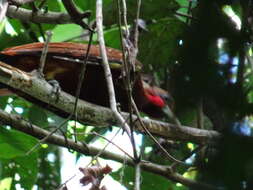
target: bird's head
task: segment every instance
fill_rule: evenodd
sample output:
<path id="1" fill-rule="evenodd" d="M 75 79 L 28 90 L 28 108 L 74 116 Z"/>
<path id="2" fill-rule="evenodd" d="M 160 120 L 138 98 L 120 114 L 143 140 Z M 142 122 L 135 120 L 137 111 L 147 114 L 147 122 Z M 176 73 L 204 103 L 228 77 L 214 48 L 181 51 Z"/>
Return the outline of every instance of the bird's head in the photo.
<path id="1" fill-rule="evenodd" d="M 146 107 L 145 112 L 154 117 L 161 117 L 165 116 L 168 108 L 173 109 L 174 104 L 174 100 L 173 99 L 168 92 L 156 86 L 150 85 L 147 82 L 143 81 L 142 82 L 144 91 L 144 95 L 147 101 L 146 105 L 144 106 Z"/>
<path id="2" fill-rule="evenodd" d="M 158 107 L 163 108 L 166 104 L 165 100 L 158 94 L 156 94 L 154 90 L 151 88 L 149 89 L 145 89 L 145 94 L 147 98 L 150 102 L 151 103 Z"/>

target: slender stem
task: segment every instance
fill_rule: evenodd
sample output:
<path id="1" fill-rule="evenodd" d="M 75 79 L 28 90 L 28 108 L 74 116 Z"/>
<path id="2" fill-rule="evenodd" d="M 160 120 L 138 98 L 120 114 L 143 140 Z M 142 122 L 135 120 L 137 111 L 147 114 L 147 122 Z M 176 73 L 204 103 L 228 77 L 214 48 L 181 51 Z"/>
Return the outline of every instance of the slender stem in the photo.
<path id="1" fill-rule="evenodd" d="M 7 10 L 9 4 L 7 0 L 2 0 L 0 6 L 0 24 L 4 18 L 5 18 Z"/>
<path id="2" fill-rule="evenodd" d="M 102 4 L 102 0 L 97 0 L 96 7 L 96 19 L 98 38 L 101 56 L 102 57 L 104 72 L 108 90 L 109 97 L 110 107 L 115 116 L 123 128 L 126 132 L 130 139 L 133 147 L 134 157 L 135 155 L 136 158 L 137 152 L 135 145 L 132 140 L 131 130 L 128 124 L 127 124 L 125 120 L 119 112 L 118 113 L 115 95 L 115 92 L 113 83 L 111 71 L 109 65 L 107 56 L 106 51 L 103 32 L 103 27 Z"/>
<path id="3" fill-rule="evenodd" d="M 46 42 L 44 44 L 43 51 L 42 49 L 42 54 L 40 59 L 40 63 L 38 71 L 41 75 L 42 76 L 43 76 L 43 72 L 46 60 L 48 49 L 49 43 L 51 39 L 52 35 L 52 32 L 50 31 L 46 31 Z"/>
<path id="4" fill-rule="evenodd" d="M 93 32 L 91 32 L 90 35 L 89 40 L 88 47 L 85 53 L 85 58 L 82 65 L 80 74 L 79 75 L 79 80 L 76 91 L 75 98 L 76 96 L 74 107 L 73 113 L 74 113 L 75 118 L 74 133 L 76 133 L 76 129 L 77 113 L 77 108 L 78 100 L 80 96 L 81 91 L 81 87 L 82 87 L 85 74 L 87 62 L 89 57 L 89 53 L 90 49 L 93 36 Z M 76 143 L 77 139 L 76 136 L 74 135 L 75 141 Z"/>
<path id="5" fill-rule="evenodd" d="M 140 163 L 137 163 L 135 166 L 135 179 L 134 190 L 140 190 L 141 180 L 141 170 Z"/>
<path id="6" fill-rule="evenodd" d="M 140 122 L 143 129 L 146 133 L 156 145 L 158 145 L 159 148 L 164 152 L 168 159 L 176 163 L 183 164 L 181 165 L 185 165 L 189 166 L 187 164 L 175 158 L 171 155 L 170 154 L 156 139 L 150 132 L 146 127 L 144 123 L 143 123 L 141 119 L 136 105 L 133 99 L 132 102 L 133 108 L 134 108 L 137 115 L 138 119 Z"/>

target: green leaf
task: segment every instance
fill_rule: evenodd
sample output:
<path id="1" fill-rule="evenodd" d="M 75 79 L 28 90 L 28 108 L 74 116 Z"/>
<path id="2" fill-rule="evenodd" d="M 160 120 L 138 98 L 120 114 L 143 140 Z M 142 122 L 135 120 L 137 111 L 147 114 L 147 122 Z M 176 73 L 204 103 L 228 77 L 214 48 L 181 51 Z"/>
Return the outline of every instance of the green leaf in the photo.
<path id="1" fill-rule="evenodd" d="M 95 19 L 96 3 L 96 1 L 92 0 L 88 0 L 82 1 L 84 0 L 74 0 L 75 4 L 83 11 L 88 11 L 89 9 L 92 13 L 90 19 L 91 20 Z M 110 5 L 114 4 L 112 0 L 104 0 L 103 3 L 103 7 L 106 7 Z"/>
<path id="2" fill-rule="evenodd" d="M 2 127 L 0 129 L 0 148 L 1 152 L 0 154 L 0 158 L 9 159 L 25 155 L 37 142 L 34 138 L 23 133 L 10 129 L 6 129 Z"/>
<path id="3" fill-rule="evenodd" d="M 35 183 L 37 179 L 38 167 L 38 152 L 34 152 L 30 154 L 31 155 L 17 157 L 13 159 L 0 159 L 0 161 L 4 167 L 2 173 L 1 177 L 11 177 L 13 180 L 11 190 L 17 189 L 16 188 L 16 184 L 19 184 L 22 188 L 27 189 L 31 189 Z M 17 176 L 21 179 L 16 178 Z"/>
<path id="4" fill-rule="evenodd" d="M 21 179 L 20 182 L 19 182 L 24 189 L 31 189 L 35 183 L 38 175 L 37 176 L 38 170 L 38 153 L 36 152 L 37 153 L 33 153 L 27 156 L 17 157 L 16 162 L 17 166 L 19 166 L 16 170 L 16 171 L 19 175 Z"/>
<path id="5" fill-rule="evenodd" d="M 185 28 L 185 24 L 175 18 L 166 18 L 148 26 L 149 31 L 140 35 L 139 56 L 140 59 L 145 66 L 152 65 L 153 69 L 157 71 L 162 70 L 164 73 L 164 68 L 170 63 L 174 62 L 178 55 L 179 40 L 181 35 Z"/>
<path id="6" fill-rule="evenodd" d="M 2 96 L 0 99 L 0 107 L 1 109 L 5 109 L 6 106 L 8 102 L 7 102 L 9 98 L 9 96 Z"/>
<path id="7" fill-rule="evenodd" d="M 3 42 L 4 40 L 4 43 L 0 43 L 0 50 L 4 49 L 5 48 L 19 45 L 28 43 L 32 42 L 32 41 L 27 34 L 28 33 L 21 32 L 20 34 L 19 32 L 17 36 L 12 36 L 8 34 L 5 31 L 0 34 L 0 41 Z"/>
<path id="8" fill-rule="evenodd" d="M 95 10 L 96 2 L 97 1 L 89 0 L 84 1 L 82 0 L 74 0 L 75 4 L 81 9 L 84 11 L 89 10 L 93 10 L 93 11 Z M 94 12 L 93 13 L 94 15 Z"/>
<path id="9" fill-rule="evenodd" d="M 105 31 L 104 33 L 104 37 L 106 42 L 106 46 L 111 47 L 117 49 L 121 49 L 121 41 L 118 27 L 116 27 Z"/>
<path id="10" fill-rule="evenodd" d="M 59 185 L 61 182 L 61 171 L 60 173 L 61 165 L 61 158 L 62 160 L 61 150 L 56 146 L 50 146 L 47 148 L 40 149 L 39 154 L 40 161 L 39 168 L 39 173 L 38 178 L 36 184 L 39 188 L 37 189 L 53 190 L 57 189 Z"/>
<path id="11" fill-rule="evenodd" d="M 52 1 L 47 1 L 45 5 L 46 9 L 47 7 L 49 11 L 53 11 L 57 12 L 61 10 L 60 1 L 54 0 L 50 0 Z M 38 4 L 39 4 L 42 2 L 40 1 L 34 1 Z"/>
<path id="12" fill-rule="evenodd" d="M 2 151 L 1 152 L 0 158 L 3 158 L 8 159 L 13 158 L 18 156 L 26 154 L 25 153 L 25 151 L 24 150 L 18 149 L 12 145 L 10 144 L 4 143 L 0 143 L 0 147 Z"/>
<path id="13" fill-rule="evenodd" d="M 6 129 L 2 127 L 0 129 L 0 147 L 1 151 L 0 158 L 0 163 L 3 165 L 1 173 L 1 178 L 7 177 L 11 177 L 14 179 L 12 185 L 11 189 L 15 189 L 15 184 L 19 184 L 25 189 L 31 189 L 35 182 L 37 178 L 38 168 L 38 155 L 37 151 L 30 153 L 32 154 L 26 155 L 26 153 L 38 142 L 32 137 L 17 131 L 10 129 Z M 20 181 L 14 178 L 17 174 L 20 178 Z"/>
<path id="14" fill-rule="evenodd" d="M 38 166 L 38 155 L 37 151 L 32 152 L 31 154 L 27 155 L 25 154 L 38 142 L 34 138 L 20 132 L 10 129 L 6 129 L 2 127 L 0 129 L 0 147 L 1 151 L 0 158 L 0 162 L 2 165 L 1 177 L 12 177 L 13 179 L 12 188 L 10 189 L 15 189 L 15 184 L 19 184 L 25 189 L 31 189 L 37 178 Z M 20 178 L 20 181 L 14 178 L 17 174 Z"/>
<path id="15" fill-rule="evenodd" d="M 6 20 L 2 20 L 4 21 L 0 22 L 0 32 L 1 34 L 4 30 L 6 24 Z"/>
<path id="16" fill-rule="evenodd" d="M 67 24 L 63 25 L 59 25 L 57 26 L 52 30 L 53 34 L 51 41 L 54 42 L 61 42 L 69 39 L 80 35 L 83 34 L 83 31 L 81 27 L 75 24 Z"/>
<path id="17" fill-rule="evenodd" d="M 29 113 L 28 115 L 29 121 L 30 121 L 34 124 L 44 128 L 48 126 L 48 122 L 47 118 L 48 118 L 46 111 L 39 107 L 35 105 L 34 105 L 29 109 Z"/>

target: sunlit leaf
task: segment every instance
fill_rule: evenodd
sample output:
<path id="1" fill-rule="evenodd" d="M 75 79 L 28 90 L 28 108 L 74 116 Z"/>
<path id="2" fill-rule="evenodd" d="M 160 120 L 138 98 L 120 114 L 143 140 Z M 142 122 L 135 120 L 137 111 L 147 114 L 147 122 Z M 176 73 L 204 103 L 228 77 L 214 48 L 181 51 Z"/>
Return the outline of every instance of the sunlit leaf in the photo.
<path id="1" fill-rule="evenodd" d="M 8 177 L 9 178 L 5 178 L 1 180 L 0 181 L 0 189 L 3 190 L 10 190 L 12 182 L 12 178 Z"/>
<path id="2" fill-rule="evenodd" d="M 57 26 L 52 30 L 53 34 L 51 41 L 54 42 L 61 42 L 72 38 L 75 37 L 79 36 L 83 33 L 81 27 L 75 24 L 67 24 L 63 25 L 59 25 Z"/>

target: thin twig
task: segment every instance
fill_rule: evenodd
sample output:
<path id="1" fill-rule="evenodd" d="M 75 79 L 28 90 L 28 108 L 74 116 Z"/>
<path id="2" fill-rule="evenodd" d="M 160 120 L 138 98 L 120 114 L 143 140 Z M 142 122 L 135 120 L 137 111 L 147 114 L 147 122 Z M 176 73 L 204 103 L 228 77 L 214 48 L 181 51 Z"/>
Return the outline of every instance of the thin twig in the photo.
<path id="1" fill-rule="evenodd" d="M 240 41 L 238 55 L 239 53 L 239 62 L 238 66 L 236 80 L 237 78 L 236 84 L 239 90 L 240 88 L 240 91 L 243 87 L 245 70 L 245 65 L 246 51 L 247 47 L 246 44 L 246 40 L 244 39 L 248 29 L 247 26 L 248 21 L 247 20 L 249 15 L 250 7 L 250 1 L 249 1 L 245 4 L 241 4 L 244 5 L 242 8 L 243 9 L 242 14 L 242 20 L 241 18 L 242 23 L 242 27 L 240 31 Z"/>
<path id="2" fill-rule="evenodd" d="M 37 28 L 38 26 L 39 32 L 40 34 L 43 39 L 43 41 L 46 41 L 46 36 L 45 38 L 43 27 L 42 29 L 42 24 L 41 23 L 37 23 Z"/>
<path id="3" fill-rule="evenodd" d="M 137 117 L 139 121 L 140 122 L 143 129 L 146 133 L 153 141 L 165 154 L 168 158 L 170 160 L 177 163 L 184 165 L 189 166 L 189 165 L 175 158 L 167 152 L 167 151 L 156 139 L 149 131 L 145 126 L 145 125 L 142 121 L 139 114 L 137 107 L 134 101 L 132 99 L 132 104 L 135 111 L 136 111 Z"/>
<path id="4" fill-rule="evenodd" d="M 92 163 L 94 160 L 98 160 L 96 159 L 102 155 L 100 154 L 103 154 L 104 153 L 106 148 L 110 145 L 110 142 L 109 142 L 95 155 L 86 167 L 88 167 L 91 163 L 92 165 Z M 115 134 L 110 140 L 110 141 L 114 141 L 112 140 L 118 135 L 121 130 L 120 127 Z M 130 158 L 132 158 L 131 156 Z"/>
<path id="5" fill-rule="evenodd" d="M 96 5 L 96 19 L 98 38 L 101 55 L 103 62 L 103 66 L 106 80 L 107 84 L 109 97 L 110 107 L 114 114 L 117 119 L 123 128 L 126 132 L 129 137 L 130 139 L 131 137 L 131 132 L 130 128 L 118 111 L 116 101 L 114 87 L 113 83 L 112 76 L 109 65 L 106 53 L 105 44 L 103 34 L 103 29 L 102 18 L 103 20 L 102 13 L 102 0 L 97 0 Z"/>
<path id="6" fill-rule="evenodd" d="M 133 63 L 134 62 L 135 62 L 138 52 L 138 44 L 139 32 L 138 27 L 139 29 L 138 22 L 140 14 L 141 2 L 141 0 L 137 0 L 137 5 L 136 20 L 135 24 L 134 37 L 134 43 L 133 41 L 134 47 L 134 53 L 135 54 L 131 55 Z"/>
<path id="7" fill-rule="evenodd" d="M 85 133 L 77 133 L 72 135 L 95 135 L 102 138 L 108 142 L 108 144 L 106 144 L 106 145 L 103 149 L 103 150 L 110 144 L 114 145 L 116 147 L 126 155 L 133 160 L 135 160 L 134 158 L 119 146 L 113 142 L 113 140 L 119 133 L 121 129 L 119 129 L 114 136 L 110 139 L 107 138 L 95 132 Z M 99 157 L 99 155 L 95 156 L 98 157 Z M 93 160 L 95 160 L 94 158 Z"/>
<path id="8" fill-rule="evenodd" d="M 130 80 L 130 74 L 129 69 L 130 71 L 131 67 L 135 69 L 135 65 L 136 59 L 138 52 L 138 42 L 139 32 L 138 27 L 139 29 L 138 22 L 140 13 L 141 1 L 142 0 L 137 0 L 137 7 L 135 25 L 134 32 L 133 36 L 134 35 L 133 41 L 130 40 L 132 39 L 127 39 L 129 40 L 131 44 L 129 54 L 130 52 L 128 59 L 129 57 L 130 68 L 128 68 L 128 73 L 127 84 L 129 89 L 129 106 L 131 111 L 131 115 L 130 116 L 132 122 L 132 103 L 131 103 L 133 99 L 132 94 L 132 92 Z M 140 190 L 140 181 L 139 182 L 135 181 L 135 188 L 136 190 Z M 131 123 L 132 136 L 133 136 L 133 132 L 134 130 Z M 141 180 L 140 179 L 140 175 L 138 179 L 137 178 L 139 176 L 136 176 L 136 181 L 137 180 Z M 138 170 L 139 166 L 138 166 L 139 164 L 136 165 L 136 170 Z M 141 154 L 140 152 L 139 159 L 140 161 Z M 135 172 L 139 172 L 141 171 L 137 171 Z M 124 1 L 126 0 L 122 0 Z M 128 37 L 130 37 L 129 35 Z"/>
<path id="9" fill-rule="evenodd" d="M 30 23 L 22 21 L 20 21 L 25 30 L 28 34 L 32 41 L 36 42 L 40 42 L 39 41 L 36 34 L 32 29 Z M 42 39 L 45 41 L 47 40 Z"/>
<path id="10" fill-rule="evenodd" d="M 119 174 L 119 183 L 122 184 L 123 184 L 124 173 L 126 166 L 126 157 L 124 157 L 124 161 L 123 159 L 121 170 Z"/>
<path id="11" fill-rule="evenodd" d="M 133 64 L 127 64 L 132 62 L 129 61 L 128 63 L 127 58 L 129 58 L 130 51 L 130 47 L 128 46 L 132 46 L 132 45 L 129 39 L 129 33 L 127 21 L 127 9 L 125 0 L 122 0 L 123 8 L 123 18 L 125 26 L 125 40 L 122 33 L 121 21 L 121 17 L 120 0 L 118 0 L 117 3 L 119 18 L 118 18 L 120 33 L 121 43 L 123 55 L 123 78 L 124 84 L 126 88 L 128 100 L 128 110 L 130 115 L 129 116 L 129 121 L 131 133 L 131 137 L 130 138 L 133 145 L 134 149 L 133 148 L 135 159 L 138 160 L 139 158 L 139 156 L 137 155 L 135 139 L 134 138 L 133 119 L 132 117 L 133 113 L 131 102 L 132 96 L 132 90 L 130 76 L 130 72 L 131 68 L 135 68 Z M 127 56 L 126 54 L 127 51 Z"/>
<path id="12" fill-rule="evenodd" d="M 191 15 L 192 4 L 192 0 L 189 0 L 189 3 L 187 9 L 187 15 Z M 190 20 L 192 20 L 188 18 L 190 17 L 186 17 L 186 23 L 189 24 L 190 24 Z"/>
<path id="13" fill-rule="evenodd" d="M 61 189 L 64 185 L 65 187 L 67 183 L 73 179 L 76 175 L 75 173 L 73 176 L 72 176 L 63 183 L 57 188 L 57 190 L 61 190 Z"/>
<path id="14" fill-rule="evenodd" d="M 76 128 L 77 114 L 77 106 L 81 91 L 81 90 L 83 83 L 85 73 L 86 69 L 87 62 L 89 57 L 89 53 L 90 49 L 93 36 L 93 31 L 91 31 L 89 39 L 88 47 L 86 52 L 84 52 L 85 54 L 85 58 L 82 65 L 80 74 L 79 75 L 78 85 L 76 91 L 76 96 L 75 94 L 76 99 L 75 101 L 73 113 L 74 113 L 75 119 L 74 132 L 76 132 Z M 75 138 L 75 142 L 77 141 L 76 136 L 74 136 Z"/>
<path id="15" fill-rule="evenodd" d="M 46 43 L 45 41 L 44 45 L 40 59 L 40 64 L 38 70 L 38 71 L 41 77 L 42 75 L 43 77 L 43 71 L 45 66 L 46 60 L 48 49 L 49 43 L 51 39 L 52 35 L 52 32 L 50 31 L 46 31 Z"/>
<path id="16" fill-rule="evenodd" d="M 41 144 L 46 142 L 49 138 L 57 132 L 69 119 L 71 119 L 72 116 L 70 116 L 67 118 L 59 124 L 59 126 L 52 131 L 46 136 L 42 139 L 40 140 L 39 141 L 36 145 L 31 148 L 26 154 L 27 155 L 31 154 L 31 153 L 37 149 L 40 144 L 41 146 Z"/>
<path id="17" fill-rule="evenodd" d="M 86 68 L 86 63 L 88 59 L 88 56 L 92 39 L 92 37 L 93 33 L 91 33 L 89 44 L 88 48 L 87 49 L 85 60 L 84 60 L 79 79 L 78 88 L 77 86 L 76 96 L 73 113 L 65 120 L 54 130 L 48 135 L 51 135 L 44 138 L 45 139 L 40 140 L 40 142 L 31 149 L 27 154 L 29 154 L 34 150 L 42 143 L 45 141 L 63 126 L 68 120 L 72 118 L 73 114 L 74 114 L 76 118 L 77 114 L 76 112 L 77 108 L 77 105 L 80 94 L 81 87 L 83 82 L 84 75 Z M 43 49 L 40 61 L 39 73 L 40 73 L 42 77 L 43 74 L 43 69 L 45 65 L 47 51 L 48 49 L 48 45 L 52 34 L 51 32 L 47 32 L 47 39 Z M 77 142 L 76 137 L 75 135 L 75 142 Z M 76 129 L 76 125 L 74 128 L 74 132 Z"/>
<path id="18" fill-rule="evenodd" d="M 196 20 L 196 18 L 190 15 L 179 12 L 175 12 L 174 14 L 178 16 L 180 16 L 185 17 L 189 19 Z"/>
<path id="19" fill-rule="evenodd" d="M 99 44 L 101 55 L 103 62 L 104 71 L 108 89 L 109 99 L 110 103 L 110 107 L 112 110 L 115 116 L 119 122 L 120 124 L 126 132 L 130 139 L 133 149 L 134 156 L 137 160 L 137 152 L 134 139 L 133 133 L 131 129 L 119 112 L 118 113 L 116 101 L 114 88 L 111 71 L 109 65 L 106 53 L 105 46 L 104 38 L 103 33 L 103 27 L 102 7 L 102 2 L 101 0 L 97 0 L 97 9 L 96 16 L 97 28 Z"/>
<path id="20" fill-rule="evenodd" d="M 199 146 L 192 151 L 191 151 L 189 155 L 185 156 L 182 160 L 183 161 L 185 161 L 192 156 L 197 153 L 201 151 L 202 151 L 202 149 L 206 146 L 202 145 L 199 145 Z M 175 170 L 175 167 L 179 165 L 179 164 L 175 162 L 173 163 L 172 163 L 170 167 L 173 169 L 171 170 Z"/>
<path id="21" fill-rule="evenodd" d="M 88 24 L 87 24 L 82 20 L 85 18 L 87 18 L 87 12 L 81 13 L 76 7 L 72 0 L 62 0 L 62 1 L 64 5 L 64 6 L 68 12 L 72 19 L 74 23 L 78 24 L 79 25 L 84 29 L 88 29 L 90 32 L 94 32 L 93 31 Z M 90 12 L 89 11 L 88 17 L 90 16 Z"/>
<path id="22" fill-rule="evenodd" d="M 199 101 L 198 105 L 197 106 L 197 127 L 200 129 L 204 129 L 204 120 L 203 105 L 203 99 L 202 97 Z"/>
<path id="23" fill-rule="evenodd" d="M 18 115 L 10 114 L 0 109 L 0 114 L 1 122 L 5 124 L 5 125 L 9 125 L 18 130 L 39 139 L 49 136 L 46 142 L 63 147 L 66 147 L 66 140 L 62 136 L 55 134 L 51 136 L 48 134 L 51 133 L 35 125 L 32 125 L 28 122 L 24 120 Z M 167 167 L 160 165 L 148 162 L 143 161 L 141 164 L 141 168 L 146 171 L 153 172 L 151 173 L 157 174 L 166 178 L 180 183 L 189 187 L 195 187 L 196 189 L 200 189 L 211 190 L 215 189 L 213 186 L 209 185 L 189 179 L 184 177 L 177 173 L 169 173 Z M 88 145 L 88 148 L 83 146 L 81 142 L 76 143 L 72 140 L 68 138 L 68 144 L 70 148 L 85 155 L 95 155 L 102 150 L 96 147 L 97 146 Z M 124 162 L 128 165 L 133 166 L 134 162 L 133 160 L 124 156 L 114 153 L 109 152 L 111 151 L 103 151 L 100 156 L 106 159 L 114 160 L 122 163 Z M 252 140 L 252 137 L 247 137 L 247 139 Z"/>
<path id="24" fill-rule="evenodd" d="M 116 147 L 126 155 L 130 158 L 134 160 L 134 158 L 129 154 L 125 151 L 119 146 L 116 144 L 111 140 L 95 132 L 93 132 L 89 134 L 93 134 L 102 138 L 109 142 L 111 144 L 115 146 Z"/>

